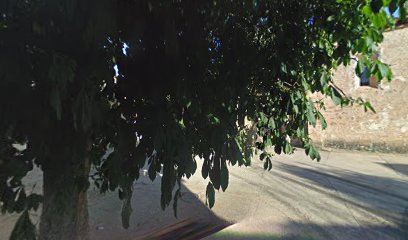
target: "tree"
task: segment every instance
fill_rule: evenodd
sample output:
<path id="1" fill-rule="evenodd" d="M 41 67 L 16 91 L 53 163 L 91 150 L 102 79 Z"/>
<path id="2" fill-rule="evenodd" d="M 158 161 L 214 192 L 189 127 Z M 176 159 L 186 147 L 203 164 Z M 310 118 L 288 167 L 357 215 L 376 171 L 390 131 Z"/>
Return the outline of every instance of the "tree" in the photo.
<path id="1" fill-rule="evenodd" d="M 154 180 L 157 172 L 163 172 L 160 203 L 164 209 L 172 202 L 176 214 L 181 179 L 195 174 L 197 166 L 194 156 L 203 158 L 202 176 L 209 179 L 207 190 L 207 200 L 210 207 L 214 206 L 215 190 L 228 188 L 228 165 L 249 165 L 254 152 L 253 141 L 266 170 L 272 167 L 272 154 L 265 149 L 272 146 L 277 154 L 294 152 L 288 137 L 299 138 L 309 157 L 319 160 L 320 156 L 305 131 L 305 124 L 326 124 L 320 109 L 325 107 L 323 102 L 313 102 L 308 95 L 317 92 L 329 97 L 338 105 L 359 104 L 370 110 L 370 104 L 360 99 L 353 99 L 343 94 L 331 80 L 331 72 L 340 64 L 348 65 L 352 60 L 349 53 L 361 55 L 356 72 L 361 73 L 366 66 L 379 79 L 392 77 L 388 66 L 377 60 L 371 60 L 371 56 L 382 39 L 382 32 L 395 23 L 385 12 L 385 6 L 403 6 L 404 0 L 338 1 L 289 1 L 285 0 L 263 1 L 215 1 L 105 0 L 1 0 L 0 6 L 0 197 L 2 212 L 18 212 L 22 214 L 12 233 L 13 239 L 31 239 L 36 237 L 36 230 L 30 221 L 29 212 L 43 202 L 39 239 L 87 239 L 87 213 L 86 192 L 91 177 L 101 192 L 116 191 L 123 202 L 122 218 L 124 227 L 128 227 L 131 210 L 132 183 L 139 178 L 139 170 L 147 164 L 150 178 Z M 36 164 L 44 171 L 44 195 L 28 194 L 21 180 Z M 256 138 L 249 134 L 244 119 L 255 122 Z"/>
<path id="2" fill-rule="evenodd" d="M 400 10 L 399 15 L 400 15 L 400 19 L 404 22 L 408 21 L 407 20 L 406 17 L 408 10 L 408 1 L 404 1 L 406 2 L 404 3 L 402 8 L 401 9 L 403 10 Z"/>

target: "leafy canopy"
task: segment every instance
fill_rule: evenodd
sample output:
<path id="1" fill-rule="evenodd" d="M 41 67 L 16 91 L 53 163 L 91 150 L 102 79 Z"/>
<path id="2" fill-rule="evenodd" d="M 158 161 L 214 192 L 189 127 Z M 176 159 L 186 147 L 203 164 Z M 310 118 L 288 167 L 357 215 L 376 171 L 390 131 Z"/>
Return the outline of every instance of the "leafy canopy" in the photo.
<path id="1" fill-rule="evenodd" d="M 309 93 L 320 93 L 331 98 L 336 105 L 361 104 L 368 110 L 372 107 L 361 99 L 353 99 L 345 95 L 331 82 L 332 71 L 340 64 L 348 65 L 353 61 L 351 55 L 360 55 L 356 74 L 361 74 L 365 68 L 379 79 L 391 79 L 391 73 L 387 65 L 371 58 L 383 37 L 382 32 L 396 23 L 384 10 L 388 5 L 391 12 L 403 6 L 405 0 L 310 0 L 302 1 L 282 0 L 206 1 L 116 0 L 1 0 L 0 5 L 0 197 L 2 212 L 21 212 L 38 207 L 42 197 L 34 194 L 26 195 L 21 180 L 36 164 L 46 171 L 52 171 L 56 163 L 66 161 L 73 165 L 78 165 L 89 157 L 95 170 L 92 176 L 100 191 L 117 191 L 124 201 L 123 224 L 128 227 L 131 208 L 132 183 L 139 178 L 139 170 L 147 164 L 149 176 L 153 181 L 159 172 L 163 172 L 161 204 L 164 209 L 173 199 L 176 207 L 181 178 L 188 178 L 197 171 L 196 155 L 203 159 L 202 176 L 208 179 L 207 198 L 210 208 L 214 205 L 215 190 L 228 188 L 228 165 L 249 165 L 255 144 L 266 169 L 272 169 L 272 154 L 265 149 L 273 146 L 275 153 L 292 153 L 294 148 L 288 137 L 299 139 L 310 158 L 320 160 L 319 154 L 309 139 L 305 126 L 319 122 L 325 128 L 326 123 L 320 111 L 325 106 L 322 101 L 313 102 Z M 255 122 L 256 139 L 246 124 L 245 119 Z M 21 225 L 30 220 L 25 213 Z M 26 148 L 15 148 L 16 143 L 26 145 Z M 78 179 L 75 172 L 68 178 Z M 402 10 L 399 17 L 406 18 Z"/>

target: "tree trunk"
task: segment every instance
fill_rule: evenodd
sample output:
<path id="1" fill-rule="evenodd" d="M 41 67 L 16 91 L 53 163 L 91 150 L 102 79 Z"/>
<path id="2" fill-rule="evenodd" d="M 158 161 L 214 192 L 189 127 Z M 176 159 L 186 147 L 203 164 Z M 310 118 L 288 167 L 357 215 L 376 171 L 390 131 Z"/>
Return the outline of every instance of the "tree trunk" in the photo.
<path id="1" fill-rule="evenodd" d="M 88 159 L 81 162 L 74 162 L 69 159 L 61 159 L 61 157 L 57 160 L 65 160 L 63 161 L 55 161 L 43 166 L 43 190 L 44 198 L 42 214 L 41 218 L 39 240 L 85 240 L 89 239 L 88 211 L 87 204 L 87 197 L 88 179 L 90 168 L 90 163 Z"/>

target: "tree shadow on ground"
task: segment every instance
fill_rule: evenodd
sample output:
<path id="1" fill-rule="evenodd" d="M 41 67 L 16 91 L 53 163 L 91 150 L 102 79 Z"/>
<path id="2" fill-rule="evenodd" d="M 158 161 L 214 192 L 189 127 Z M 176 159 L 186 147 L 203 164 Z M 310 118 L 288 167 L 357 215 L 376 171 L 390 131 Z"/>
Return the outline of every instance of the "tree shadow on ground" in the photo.
<path id="1" fill-rule="evenodd" d="M 408 164 L 402 164 L 386 163 L 387 164 L 382 163 L 381 165 L 385 166 L 386 167 L 390 168 L 399 174 L 403 175 L 408 176 Z"/>
<path id="2" fill-rule="evenodd" d="M 281 162 L 274 167 L 279 171 L 272 171 L 274 177 L 305 187 L 312 191 L 319 192 L 331 198 L 336 198 L 355 210 L 368 216 L 374 216 L 385 220 L 384 224 L 367 222 L 361 226 L 352 224 L 348 225 L 302 223 L 293 221 L 282 225 L 283 232 L 279 235 L 275 234 L 262 233 L 230 232 L 228 228 L 205 239 L 209 239 L 328 239 L 408 239 L 408 186 L 406 181 L 364 174 L 337 168 L 332 169 L 328 172 L 313 169 L 304 163 L 286 164 Z M 134 185 L 135 193 L 133 199 L 133 212 L 131 226 L 128 230 L 123 230 L 120 225 L 120 202 L 115 194 L 108 194 L 98 202 L 90 197 L 91 230 L 93 239 L 148 239 L 149 234 L 159 232 L 187 219 L 194 219 L 198 221 L 210 222 L 215 226 L 228 225 L 225 220 L 212 213 L 202 201 L 203 197 L 183 187 L 183 198 L 179 203 L 179 218 L 175 218 L 171 207 L 163 211 L 160 207 L 160 181 L 151 182 L 147 177 L 143 177 Z M 332 206 L 321 206 L 321 211 L 330 211 Z M 260 184 L 243 178 L 246 182 L 255 186 Z M 98 230 L 101 225 L 103 230 Z"/>
<path id="3" fill-rule="evenodd" d="M 121 202 L 118 198 L 117 193 L 110 193 L 100 196 L 96 189 L 89 190 L 89 207 L 90 219 L 91 239 L 105 240 L 116 239 L 184 239 L 181 237 L 187 235 L 204 237 L 222 229 L 232 224 L 215 215 L 200 199 L 199 195 L 191 192 L 182 183 L 182 197 L 178 200 L 177 209 L 177 218 L 175 217 L 172 205 L 162 211 L 160 204 L 160 177 L 153 182 L 146 176 L 142 175 L 134 185 L 134 193 L 132 199 L 132 206 L 133 210 L 129 229 L 123 229 L 121 225 Z M 181 223 L 189 221 L 188 226 Z"/>
<path id="4" fill-rule="evenodd" d="M 284 179 L 306 187 L 313 191 L 319 192 L 342 201 L 350 207 L 359 211 L 376 216 L 392 223 L 394 225 L 368 227 L 368 231 L 384 234 L 384 240 L 388 237 L 393 237 L 390 239 L 408 239 L 408 182 L 396 179 L 382 177 L 364 174 L 356 172 L 338 169 L 331 169 L 329 173 L 322 170 L 317 170 L 310 168 L 307 164 L 297 163 L 297 165 L 287 164 L 280 162 L 277 168 L 283 172 L 299 177 L 298 179 L 294 179 L 278 171 L 273 173 Z M 342 226 L 332 226 L 334 230 L 338 229 L 343 232 Z M 335 191 L 325 191 L 321 188 L 326 189 Z M 323 226 L 326 229 L 330 229 L 330 227 Z"/>
<path id="5" fill-rule="evenodd" d="M 142 169 L 141 176 L 133 185 L 134 192 L 132 202 L 133 211 L 131 217 L 130 227 L 127 229 L 122 228 L 121 219 L 122 202 L 118 196 L 118 192 L 108 192 L 101 195 L 97 188 L 92 185 L 88 191 L 88 208 L 90 217 L 89 222 L 91 239 L 100 240 L 106 240 L 117 239 L 121 240 L 151 239 L 154 234 L 172 229 L 166 236 L 173 236 L 173 240 L 175 236 L 194 235 L 203 237 L 220 230 L 232 224 L 217 216 L 199 199 L 199 195 L 191 192 L 182 184 L 182 196 L 178 203 L 178 219 L 174 215 L 172 204 L 164 210 L 161 209 L 160 202 L 160 182 L 161 178 L 159 174 L 153 183 L 148 177 Z M 8 239 L 12 229 L 20 214 L 6 215 L 0 215 L 0 240 Z M 35 192 L 41 195 L 42 191 L 42 172 L 39 168 L 35 168 L 24 180 L 24 185 L 29 186 L 36 185 Z M 184 226 L 175 229 L 174 224 L 182 222 L 187 220 L 192 221 L 196 225 Z M 38 225 L 41 214 L 41 208 L 38 212 L 31 214 L 32 221 Z"/>
<path id="6" fill-rule="evenodd" d="M 394 223 L 396 225 L 378 225 L 354 226 L 301 223 L 293 221 L 282 225 L 283 231 L 280 235 L 263 233 L 229 232 L 228 228 L 207 238 L 210 239 L 286 239 L 290 240 L 299 239 L 330 239 L 337 238 L 342 240 L 341 236 L 352 236 L 356 239 L 408 239 L 408 205 L 407 182 L 381 177 L 363 174 L 351 171 L 336 169 L 325 172 L 321 170 L 317 171 L 301 163 L 291 164 L 279 163 L 274 167 L 280 171 L 273 171 L 271 174 L 286 181 L 291 181 L 299 185 L 304 185 L 309 181 L 307 187 L 314 191 L 322 191 L 321 188 L 334 189 L 342 194 L 331 197 L 340 198 L 350 206 L 367 211 Z M 92 187 L 89 192 L 90 231 L 92 239 L 148 239 L 149 235 L 163 230 L 177 223 L 190 219 L 203 222 L 210 223 L 214 226 L 224 226 L 232 224 L 217 216 L 202 202 L 203 196 L 190 191 L 183 186 L 183 196 L 179 203 L 178 209 L 179 217 L 175 218 L 171 206 L 164 211 L 160 208 L 160 178 L 152 183 L 147 176 L 143 176 L 134 184 L 133 211 L 130 229 L 124 230 L 121 225 L 121 213 L 122 203 L 118 198 L 117 191 L 101 195 Z M 299 178 L 289 178 L 290 174 Z M 323 194 L 332 194 L 329 190 Z M 253 182 L 253 186 L 260 183 Z"/>
<path id="7" fill-rule="evenodd" d="M 370 239 L 393 240 L 404 240 L 408 239 L 407 233 L 401 234 L 384 235 L 380 238 L 376 238 L 376 237 L 366 233 L 375 232 L 379 232 L 398 231 L 398 228 L 392 228 L 376 225 L 369 226 L 362 230 L 360 227 L 353 226 L 331 225 L 323 226 L 329 232 L 343 232 L 344 234 L 336 237 L 332 235 L 326 235 L 319 232 L 313 232 L 311 229 L 316 229 L 322 227 L 315 224 L 304 224 L 296 222 L 290 222 L 283 226 L 283 228 L 285 233 L 281 235 L 258 232 L 254 232 L 250 233 L 246 232 L 237 232 L 229 231 L 228 229 L 217 233 L 205 239 L 208 240 L 227 240 L 231 239 L 240 240 L 245 240 L 249 239 L 258 240 L 264 240 L 268 239 L 273 240 L 316 240 L 337 239 Z M 298 229 L 310 229 L 296 234 L 292 232 L 299 232 Z M 352 238 L 348 237 L 353 236 Z"/>

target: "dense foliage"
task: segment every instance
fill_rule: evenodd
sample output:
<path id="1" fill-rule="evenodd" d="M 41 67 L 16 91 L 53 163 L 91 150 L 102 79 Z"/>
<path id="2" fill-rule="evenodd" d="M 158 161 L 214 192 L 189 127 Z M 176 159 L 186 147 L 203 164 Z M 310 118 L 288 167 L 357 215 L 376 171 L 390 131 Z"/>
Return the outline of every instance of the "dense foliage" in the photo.
<path id="1" fill-rule="evenodd" d="M 309 94 L 318 92 L 330 97 L 336 105 L 361 104 L 367 109 L 372 109 L 368 102 L 346 96 L 331 81 L 332 71 L 340 64 L 347 65 L 354 61 L 352 55 L 359 55 L 357 74 L 361 74 L 366 68 L 380 80 L 384 78 L 391 79 L 391 73 L 386 64 L 371 58 L 383 37 L 382 32 L 394 25 L 395 20 L 385 13 L 386 5 L 392 13 L 404 4 L 405 0 L 310 0 L 302 1 L 280 0 L 209 1 L 111 0 L 0 0 L 0 198 L 2 212 L 24 212 L 13 233 L 17 239 L 28 230 L 34 236 L 35 228 L 21 226 L 30 225 L 28 210 L 37 208 L 43 197 L 35 194 L 27 194 L 21 179 L 37 164 L 45 173 L 61 179 L 56 184 L 88 187 L 88 172 L 101 192 L 117 191 L 124 204 L 122 216 L 124 226 L 128 227 L 131 210 L 130 202 L 133 182 L 138 179 L 140 169 L 147 165 L 150 178 L 154 180 L 158 172 L 163 172 L 161 202 L 163 209 L 174 200 L 175 212 L 181 179 L 195 174 L 197 166 L 195 155 L 203 159 L 202 176 L 208 179 L 207 198 L 210 208 L 214 205 L 215 190 L 228 188 L 228 165 L 249 165 L 255 146 L 266 169 L 272 168 L 272 153 L 266 150 L 272 146 L 276 154 L 294 152 L 290 138 L 299 139 L 310 157 L 317 160 L 321 157 L 311 142 L 305 129 L 306 124 L 327 126 L 320 110 L 325 107 L 323 101 L 312 102 Z M 256 135 L 250 134 L 246 119 L 255 123 Z"/>

